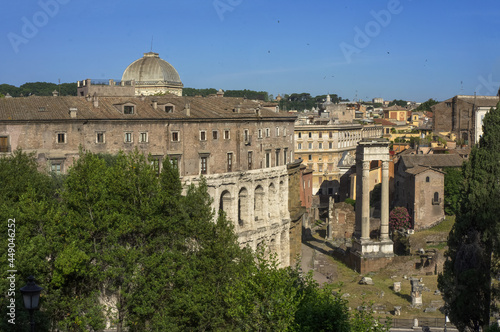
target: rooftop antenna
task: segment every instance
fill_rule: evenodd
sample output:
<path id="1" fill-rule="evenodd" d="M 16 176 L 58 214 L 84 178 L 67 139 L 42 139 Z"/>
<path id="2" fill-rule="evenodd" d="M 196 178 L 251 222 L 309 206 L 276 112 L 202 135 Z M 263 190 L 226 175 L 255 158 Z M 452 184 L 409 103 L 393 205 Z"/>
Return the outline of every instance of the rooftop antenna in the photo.
<path id="1" fill-rule="evenodd" d="M 153 45 L 153 36 L 152 34 L 151 45 L 151 51 L 152 53 Z"/>

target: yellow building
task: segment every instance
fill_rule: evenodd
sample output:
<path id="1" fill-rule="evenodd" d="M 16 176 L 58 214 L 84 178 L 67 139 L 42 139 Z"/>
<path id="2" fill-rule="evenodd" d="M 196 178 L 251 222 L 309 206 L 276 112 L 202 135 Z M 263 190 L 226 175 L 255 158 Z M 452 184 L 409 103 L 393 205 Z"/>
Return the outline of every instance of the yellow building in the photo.
<path id="1" fill-rule="evenodd" d="M 313 195 L 317 194 L 322 195 L 334 196 L 339 194 L 340 183 L 340 179 L 355 162 L 355 152 L 358 142 L 363 138 L 378 138 L 382 136 L 382 125 L 340 124 L 296 124 L 294 129 L 295 135 L 295 158 L 299 158 L 303 159 L 308 168 L 313 170 Z"/>

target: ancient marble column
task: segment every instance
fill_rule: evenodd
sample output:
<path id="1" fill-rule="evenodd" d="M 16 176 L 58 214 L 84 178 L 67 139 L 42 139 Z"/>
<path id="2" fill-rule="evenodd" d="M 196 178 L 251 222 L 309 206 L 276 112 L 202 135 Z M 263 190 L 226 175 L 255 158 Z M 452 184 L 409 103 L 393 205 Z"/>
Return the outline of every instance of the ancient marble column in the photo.
<path id="1" fill-rule="evenodd" d="M 382 175 L 381 206 L 381 240 L 387 240 L 389 237 L 389 161 L 382 161 Z"/>
<path id="2" fill-rule="evenodd" d="M 369 240 L 370 236 L 370 196 L 369 179 L 370 161 L 363 161 L 362 175 L 362 179 L 360 179 L 362 182 L 362 201 L 361 238 L 363 240 Z"/>

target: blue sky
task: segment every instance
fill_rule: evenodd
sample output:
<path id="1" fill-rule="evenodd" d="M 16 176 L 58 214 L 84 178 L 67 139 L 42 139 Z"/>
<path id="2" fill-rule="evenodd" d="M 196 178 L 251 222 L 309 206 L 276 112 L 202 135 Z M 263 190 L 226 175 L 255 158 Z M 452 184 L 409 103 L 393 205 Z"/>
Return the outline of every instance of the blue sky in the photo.
<path id="1" fill-rule="evenodd" d="M 177 69 L 185 87 L 263 90 L 275 96 L 279 93 L 307 92 L 313 95 L 336 93 L 344 98 L 368 100 L 375 97 L 421 101 L 431 98 L 442 100 L 460 94 L 495 95 L 500 84 L 500 2 L 496 0 L 473 1 L 453 0 L 428 1 L 424 0 L 297 1 L 229 0 L 186 0 L 180 1 L 158 0 L 131 1 L 125 0 L 40 0 L 4 1 L 0 15 L 0 82 L 18 86 L 26 82 L 73 82 L 87 78 L 119 79 L 127 66 L 150 50 L 153 37 L 153 50 Z"/>

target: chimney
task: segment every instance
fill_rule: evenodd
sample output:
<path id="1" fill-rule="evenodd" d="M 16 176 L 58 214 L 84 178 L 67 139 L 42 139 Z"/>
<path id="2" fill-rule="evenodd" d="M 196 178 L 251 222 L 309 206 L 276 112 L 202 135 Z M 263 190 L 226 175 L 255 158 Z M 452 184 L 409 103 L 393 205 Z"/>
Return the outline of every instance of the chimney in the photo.
<path id="1" fill-rule="evenodd" d="M 261 115 L 261 106 L 259 103 L 259 105 L 255 110 L 257 116 L 260 117 Z"/>
<path id="2" fill-rule="evenodd" d="M 188 101 L 185 105 L 184 109 L 186 116 L 190 116 L 190 105 Z"/>
<path id="3" fill-rule="evenodd" d="M 219 89 L 217 93 L 217 97 L 223 97 L 224 95 L 224 93 L 222 89 Z"/>
<path id="4" fill-rule="evenodd" d="M 234 109 L 233 112 L 238 113 L 240 113 L 241 109 L 241 104 L 237 104 Z"/>
<path id="5" fill-rule="evenodd" d="M 155 110 L 157 109 L 158 103 L 156 99 L 153 99 L 152 101 L 152 105 Z"/>
<path id="6" fill-rule="evenodd" d="M 89 103 L 91 101 L 91 97 L 90 94 L 88 94 L 86 95 L 86 99 Z"/>
<path id="7" fill-rule="evenodd" d="M 70 108 L 69 110 L 70 118 L 77 118 L 77 108 Z"/>
<path id="8" fill-rule="evenodd" d="M 54 90 L 52 93 L 53 97 L 57 97 L 59 94 L 57 90 Z"/>
<path id="9" fill-rule="evenodd" d="M 98 100 L 97 93 L 94 93 L 92 100 L 93 100 L 93 104 L 94 108 L 98 108 L 99 106 Z"/>

